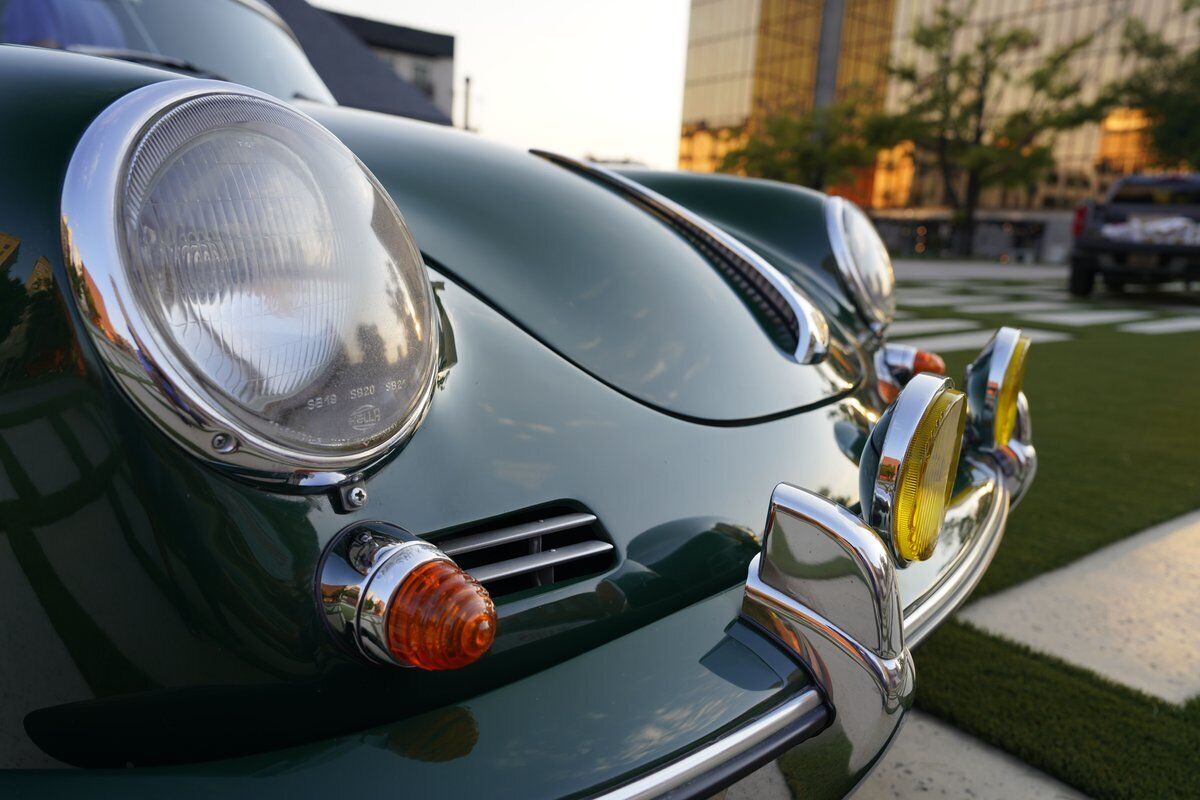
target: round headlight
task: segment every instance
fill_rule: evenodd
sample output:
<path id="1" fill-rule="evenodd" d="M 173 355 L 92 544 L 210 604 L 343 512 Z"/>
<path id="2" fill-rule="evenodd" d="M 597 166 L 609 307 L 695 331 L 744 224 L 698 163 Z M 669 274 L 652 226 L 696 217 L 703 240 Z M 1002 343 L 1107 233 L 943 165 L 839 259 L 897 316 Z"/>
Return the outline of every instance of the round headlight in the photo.
<path id="1" fill-rule="evenodd" d="M 826 218 L 828 233 L 837 265 L 863 319 L 878 333 L 890 324 L 895 314 L 894 274 L 889 254 L 873 223 L 857 205 L 840 197 L 830 196 L 826 201 Z"/>
<path id="2" fill-rule="evenodd" d="M 966 410 L 965 394 L 951 388 L 949 379 L 923 372 L 913 378 L 876 424 L 865 445 L 860 464 L 860 493 L 864 519 L 888 538 L 900 563 L 930 558 L 936 546 L 943 518 L 953 490 L 963 438 Z"/>
<path id="3" fill-rule="evenodd" d="M 332 134 L 302 113 L 255 91 L 213 82 L 189 80 L 156 84 L 131 93 L 109 107 L 84 134 L 69 167 L 63 198 L 64 243 L 81 311 L 116 379 L 154 420 L 181 443 L 217 462 L 259 475 L 291 479 L 362 466 L 412 432 L 428 404 L 436 372 L 438 329 L 430 285 L 419 253 L 394 203 L 362 163 Z"/>

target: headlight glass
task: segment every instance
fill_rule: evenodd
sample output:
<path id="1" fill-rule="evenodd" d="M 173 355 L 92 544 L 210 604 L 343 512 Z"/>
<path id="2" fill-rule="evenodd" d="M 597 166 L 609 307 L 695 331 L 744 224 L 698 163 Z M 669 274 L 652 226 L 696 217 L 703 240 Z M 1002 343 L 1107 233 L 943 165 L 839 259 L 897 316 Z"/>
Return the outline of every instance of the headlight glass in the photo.
<path id="1" fill-rule="evenodd" d="M 839 197 L 830 197 L 827 201 L 827 220 L 831 242 L 839 269 L 854 298 L 856 304 L 863 319 L 879 331 L 890 324 L 895 314 L 895 289 L 893 268 L 885 245 L 868 216 L 855 204 Z"/>
<path id="2" fill-rule="evenodd" d="M 410 412 L 432 369 L 433 328 L 429 292 L 420 258 L 392 202 L 345 147 L 320 127 L 278 105 L 246 97 L 211 95 L 180 104 L 147 130 L 129 165 L 123 211 L 130 280 L 141 308 L 173 354 L 244 425 L 263 436 L 311 453 L 353 451 L 388 437 Z"/>
<path id="3" fill-rule="evenodd" d="M 157 423 L 189 447 L 253 472 L 294 473 L 358 466 L 409 434 L 428 405 L 437 366 L 438 328 L 430 285 L 422 259 L 395 205 L 371 174 L 335 136 L 303 114 L 259 93 L 204 81 L 181 81 L 147 87 L 115 102 L 84 135 L 70 166 L 64 191 L 64 241 L 81 310 L 116 378 Z M 111 214 L 101 213 L 105 192 L 117 197 Z"/>

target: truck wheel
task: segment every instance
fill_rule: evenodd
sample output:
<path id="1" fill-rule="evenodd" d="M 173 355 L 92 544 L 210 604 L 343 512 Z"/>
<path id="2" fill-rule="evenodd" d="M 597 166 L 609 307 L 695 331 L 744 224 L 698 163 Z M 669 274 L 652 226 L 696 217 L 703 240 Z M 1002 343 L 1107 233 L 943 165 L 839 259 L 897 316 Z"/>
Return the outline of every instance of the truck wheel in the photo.
<path id="1" fill-rule="evenodd" d="M 1096 268 L 1091 262 L 1080 259 L 1072 259 L 1068 290 L 1073 296 L 1082 297 L 1088 296 L 1093 292 L 1096 275 Z"/>
<path id="2" fill-rule="evenodd" d="M 1120 294 L 1124 292 L 1126 286 L 1125 281 L 1118 278 L 1110 278 L 1106 277 L 1103 279 L 1106 289 L 1110 292 L 1116 294 Z"/>

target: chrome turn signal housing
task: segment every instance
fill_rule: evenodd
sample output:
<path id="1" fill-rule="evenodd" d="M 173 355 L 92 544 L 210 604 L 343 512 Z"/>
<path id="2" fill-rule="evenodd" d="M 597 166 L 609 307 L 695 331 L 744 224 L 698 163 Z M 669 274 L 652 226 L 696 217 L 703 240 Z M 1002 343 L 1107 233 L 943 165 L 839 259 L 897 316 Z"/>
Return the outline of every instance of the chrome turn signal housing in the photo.
<path id="1" fill-rule="evenodd" d="M 487 591 L 437 547 L 398 527 L 382 523 L 357 524 L 341 532 L 326 551 L 318 571 L 318 603 L 328 629 L 347 650 L 371 662 L 433 670 L 457 669 L 474 662 L 487 652 L 494 640 L 497 624 L 495 607 Z"/>
<path id="2" fill-rule="evenodd" d="M 882 345 L 875 353 L 874 360 L 878 394 L 885 403 L 891 403 L 897 398 L 900 392 L 915 375 L 927 372 L 944 376 L 946 369 L 945 362 L 939 355 L 931 351 L 918 349 L 910 345 L 891 343 Z"/>
<path id="3" fill-rule="evenodd" d="M 953 490 L 963 438 L 967 404 L 964 394 L 953 389 L 949 379 L 924 373 L 914 377 L 879 419 L 867 440 L 860 462 L 860 495 L 863 518 L 884 536 L 900 564 L 928 559 L 935 549 L 944 515 Z"/>
<path id="4" fill-rule="evenodd" d="M 983 349 L 981 353 L 966 369 L 964 384 L 968 399 L 968 431 L 973 443 L 986 450 L 1007 446 L 1017 427 L 1018 413 L 1030 341 L 1018 328 L 1002 327 Z"/>

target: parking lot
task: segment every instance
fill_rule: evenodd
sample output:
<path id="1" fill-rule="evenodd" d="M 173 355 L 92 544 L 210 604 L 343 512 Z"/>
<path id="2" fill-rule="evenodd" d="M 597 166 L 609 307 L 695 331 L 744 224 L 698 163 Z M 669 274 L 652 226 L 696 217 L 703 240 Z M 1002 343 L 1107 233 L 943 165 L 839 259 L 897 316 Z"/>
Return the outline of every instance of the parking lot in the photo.
<path id="1" fill-rule="evenodd" d="M 986 798 L 1035 797 L 1200 797 L 1196 758 L 1200 743 L 1200 533 L 1200 477 L 1194 469 L 1194 449 L 1200 441 L 1200 293 L 1179 285 L 1078 299 L 1068 296 L 1064 267 L 902 261 L 896 264 L 900 310 L 890 338 L 942 353 L 955 379 L 999 325 L 1021 326 L 1034 340 L 1026 382 L 1040 456 L 1040 472 L 1026 500 L 1012 515 L 1007 536 L 983 582 L 963 610 L 917 651 L 918 707 L 877 769 L 855 794 L 859 799 L 922 796 Z M 768 768 L 730 791 L 729 797 L 805 797 L 803 775 L 790 771 L 785 757 L 781 769 Z"/>

